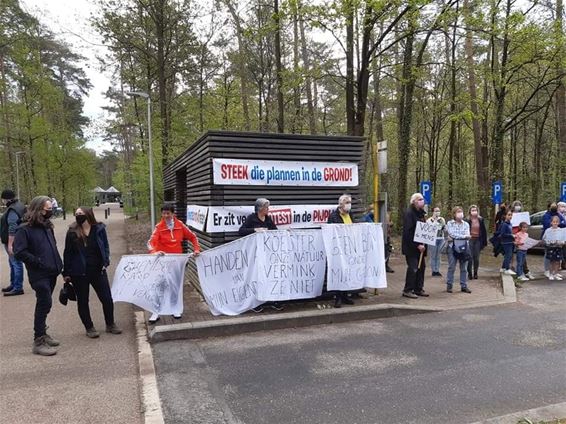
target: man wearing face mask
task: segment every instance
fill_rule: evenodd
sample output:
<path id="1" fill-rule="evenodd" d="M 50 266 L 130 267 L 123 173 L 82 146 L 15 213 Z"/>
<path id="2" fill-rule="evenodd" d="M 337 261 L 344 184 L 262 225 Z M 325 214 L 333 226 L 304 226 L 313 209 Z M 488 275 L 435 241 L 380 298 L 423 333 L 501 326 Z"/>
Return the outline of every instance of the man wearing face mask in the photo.
<path id="1" fill-rule="evenodd" d="M 15 193 L 8 189 L 3 191 L 1 195 L 2 203 L 6 206 L 6 210 L 0 220 L 0 235 L 2 243 L 8 255 L 10 270 L 10 285 L 1 289 L 5 296 L 12 296 L 24 294 L 23 285 L 23 280 L 24 274 L 23 263 L 15 258 L 13 252 L 13 245 L 16 229 L 20 224 L 25 212 L 25 206 L 16 198 Z"/>
<path id="2" fill-rule="evenodd" d="M 405 256 L 407 265 L 406 280 L 402 296 L 415 299 L 420 296 L 425 297 L 430 296 L 424 290 L 425 261 L 424 257 L 419 267 L 419 261 L 421 254 L 426 255 L 426 245 L 413 241 L 417 223 L 418 221 L 425 222 L 424 197 L 421 193 L 414 193 L 410 199 L 410 204 L 405 212 L 403 220 L 402 252 Z"/>

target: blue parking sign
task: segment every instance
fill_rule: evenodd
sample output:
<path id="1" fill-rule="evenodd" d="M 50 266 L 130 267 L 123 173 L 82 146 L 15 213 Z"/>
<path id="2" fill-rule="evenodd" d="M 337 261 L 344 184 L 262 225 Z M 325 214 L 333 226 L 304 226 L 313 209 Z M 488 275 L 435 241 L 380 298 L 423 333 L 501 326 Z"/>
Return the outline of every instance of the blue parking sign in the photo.
<path id="1" fill-rule="evenodd" d="M 425 201 L 425 204 L 430 205 L 432 200 L 432 183 L 429 181 L 421 181 L 420 184 L 420 192 L 423 196 Z"/>
<path id="2" fill-rule="evenodd" d="M 500 181 L 494 181 L 492 184 L 492 203 L 496 205 L 498 205 L 502 203 L 503 195 L 503 189 L 502 182 Z"/>
<path id="3" fill-rule="evenodd" d="M 566 181 L 565 181 L 561 183 L 560 198 L 562 202 L 566 202 Z"/>

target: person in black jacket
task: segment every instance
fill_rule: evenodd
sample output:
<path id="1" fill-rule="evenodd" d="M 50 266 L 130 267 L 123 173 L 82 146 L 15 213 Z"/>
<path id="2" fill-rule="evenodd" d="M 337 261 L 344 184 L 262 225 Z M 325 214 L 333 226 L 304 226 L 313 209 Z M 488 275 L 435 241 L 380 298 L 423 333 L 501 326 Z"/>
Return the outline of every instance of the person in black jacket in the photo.
<path id="1" fill-rule="evenodd" d="M 419 261 L 421 253 L 426 255 L 426 245 L 413 242 L 417 221 L 425 222 L 424 198 L 421 193 L 414 193 L 410 199 L 410 205 L 405 212 L 403 220 L 402 247 L 402 252 L 405 256 L 407 265 L 406 280 L 402 296 L 415 299 L 421 296 L 426 297 L 430 296 L 424 290 L 425 261 L 423 257 L 419 268 Z"/>
<path id="2" fill-rule="evenodd" d="M 13 246 L 14 256 L 25 264 L 28 273 L 28 277 L 31 287 L 36 293 L 36 303 L 34 319 L 34 340 L 32 352 L 39 355 L 50 356 L 57 353 L 56 347 L 61 343 L 46 333 L 46 320 L 52 305 L 52 294 L 56 284 L 57 277 L 61 272 L 63 264 L 57 249 L 53 228 L 50 218 L 52 214 L 52 206 L 50 198 L 46 196 L 37 196 L 29 204 L 28 211 L 24 217 L 24 222 L 16 232 Z"/>
<path id="3" fill-rule="evenodd" d="M 239 229 L 239 235 L 242 236 L 248 235 L 257 232 L 269 230 L 277 230 L 277 228 L 268 214 L 270 203 L 268 199 L 262 198 L 258 198 L 255 202 L 254 208 L 255 212 L 246 217 L 246 219 Z"/>
<path id="4" fill-rule="evenodd" d="M 270 216 L 268 215 L 269 211 L 270 201 L 265 198 L 259 198 L 255 201 L 254 208 L 255 212 L 246 217 L 246 219 L 239 229 L 239 235 L 244 236 L 252 234 L 255 232 L 260 232 L 270 230 L 277 230 L 277 228 Z M 280 312 L 283 308 L 279 302 L 267 302 L 252 309 L 255 313 L 263 312 L 264 306 L 268 306 Z"/>
<path id="5" fill-rule="evenodd" d="M 65 240 L 63 275 L 66 282 L 72 282 L 77 296 L 77 303 L 79 316 L 86 330 L 86 335 L 91 338 L 100 337 L 94 326 L 91 318 L 89 306 L 89 288 L 91 284 L 103 306 L 103 311 L 106 324 L 106 332 L 119 335 L 121 331 L 114 322 L 114 306 L 106 270 L 110 263 L 109 245 L 104 224 L 96 221 L 92 208 L 80 207 L 75 210 L 75 222 L 70 225 Z"/>
<path id="6" fill-rule="evenodd" d="M 24 295 L 23 284 L 24 274 L 23 263 L 15 258 L 13 254 L 13 243 L 16 231 L 25 213 L 25 205 L 17 199 L 15 194 L 11 189 L 7 189 L 2 192 L 1 196 L 2 202 L 6 205 L 6 209 L 0 220 L 0 235 L 1 241 L 8 255 L 8 260 L 10 268 L 10 285 L 1 289 L 5 296 Z"/>
<path id="7" fill-rule="evenodd" d="M 465 221 L 469 224 L 470 228 L 471 237 L 469 244 L 471 255 L 471 260 L 468 261 L 467 270 L 469 280 L 478 278 L 479 261 L 481 252 L 487 245 L 487 231 L 484 220 L 479 214 L 479 209 L 477 205 L 471 205 L 469 208 L 469 213 L 467 218 Z"/>

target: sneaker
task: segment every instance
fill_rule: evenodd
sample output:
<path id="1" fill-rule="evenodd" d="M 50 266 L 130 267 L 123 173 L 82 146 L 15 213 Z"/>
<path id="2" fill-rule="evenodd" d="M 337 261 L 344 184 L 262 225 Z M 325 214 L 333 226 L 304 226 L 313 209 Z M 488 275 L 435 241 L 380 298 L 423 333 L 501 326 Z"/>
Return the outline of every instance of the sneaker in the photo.
<path id="1" fill-rule="evenodd" d="M 402 296 L 405 297 L 413 299 L 417 299 L 419 296 L 412 292 L 404 292 L 403 291 Z"/>
<path id="2" fill-rule="evenodd" d="M 547 278 L 549 278 L 551 276 L 550 271 L 549 272 L 548 270 L 544 272 L 544 276 Z"/>
<path id="3" fill-rule="evenodd" d="M 6 292 L 3 293 L 4 296 L 13 296 L 22 295 L 24 294 L 24 290 L 22 289 L 20 290 L 13 290 Z"/>
<path id="4" fill-rule="evenodd" d="M 34 354 L 35 354 L 43 356 L 52 356 L 56 354 L 57 350 L 53 347 L 48 345 L 45 340 L 45 336 L 43 336 L 36 338 L 33 343 L 32 352 Z"/>
<path id="5" fill-rule="evenodd" d="M 155 324 L 160 318 L 158 314 L 157 313 L 153 313 L 150 317 L 148 321 L 151 324 Z"/>
<path id="6" fill-rule="evenodd" d="M 554 279 L 557 280 L 563 280 L 563 277 L 559 274 L 554 274 Z"/>
<path id="7" fill-rule="evenodd" d="M 555 280 L 555 279 L 554 275 L 550 275 L 548 278 L 548 280 L 552 280 L 551 281 Z"/>
<path id="8" fill-rule="evenodd" d="M 534 280 L 536 277 L 530 272 L 529 272 L 524 275 L 530 280 Z"/>
<path id="9" fill-rule="evenodd" d="M 506 270 L 504 268 L 500 268 L 499 272 L 502 273 L 504 273 Z"/>
<path id="10" fill-rule="evenodd" d="M 13 286 L 11 285 L 8 286 L 1 289 L 1 290 L 3 293 L 12 291 L 13 290 Z"/>
<path id="11" fill-rule="evenodd" d="M 518 277 L 518 280 L 521 281 L 529 281 L 529 279 L 526 275 L 522 275 Z"/>
<path id="12" fill-rule="evenodd" d="M 469 289 L 470 288 L 465 287 L 463 288 L 461 288 L 461 292 L 467 293 L 469 294 L 473 292 Z"/>
<path id="13" fill-rule="evenodd" d="M 422 297 L 429 297 L 429 294 L 427 293 L 423 290 L 419 292 L 415 292 L 416 295 Z"/>
<path id="14" fill-rule="evenodd" d="M 92 327 L 88 329 L 87 328 L 86 333 L 87 337 L 92 338 L 98 338 L 99 336 L 99 334 L 94 327 Z"/>
<path id="15" fill-rule="evenodd" d="M 446 291 L 448 292 L 446 293 L 453 293 L 453 291 L 452 286 L 448 286 Z"/>
<path id="16" fill-rule="evenodd" d="M 180 319 L 182 318 L 182 314 L 173 314 L 173 318 L 176 319 Z"/>
<path id="17" fill-rule="evenodd" d="M 508 269 L 504 271 L 503 274 L 508 275 L 512 275 L 512 276 L 516 275 L 516 273 L 510 269 Z"/>
<path id="18" fill-rule="evenodd" d="M 269 303 L 269 307 L 274 310 L 278 311 L 282 311 L 284 308 L 282 304 L 278 302 L 274 302 L 270 304 Z"/>
<path id="19" fill-rule="evenodd" d="M 122 331 L 114 322 L 113 324 L 109 325 L 106 326 L 106 331 L 107 333 L 116 334 L 121 334 L 122 332 Z"/>
<path id="20" fill-rule="evenodd" d="M 46 344 L 52 347 L 55 347 L 60 345 L 60 342 L 56 339 L 55 339 L 51 336 L 49 334 L 45 334 L 44 336 L 44 340 Z"/>
<path id="21" fill-rule="evenodd" d="M 261 313 L 263 311 L 263 307 L 264 306 L 260 305 L 254 308 L 252 308 L 252 311 L 256 313 Z"/>

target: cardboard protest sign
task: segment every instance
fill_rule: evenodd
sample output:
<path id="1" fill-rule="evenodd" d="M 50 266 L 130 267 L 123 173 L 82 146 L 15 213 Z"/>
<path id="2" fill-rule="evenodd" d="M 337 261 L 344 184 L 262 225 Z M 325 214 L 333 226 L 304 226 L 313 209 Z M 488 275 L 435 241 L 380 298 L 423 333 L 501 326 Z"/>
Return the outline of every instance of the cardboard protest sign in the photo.
<path id="1" fill-rule="evenodd" d="M 529 212 L 513 212 L 512 217 L 511 224 L 514 228 L 519 226 L 521 222 L 526 222 L 529 226 L 530 224 L 530 216 Z"/>
<path id="2" fill-rule="evenodd" d="M 238 315 L 263 303 L 257 299 L 258 283 L 257 278 L 258 274 L 255 260 L 257 248 L 256 233 L 248 236 L 213 249 L 207 250 L 196 257 L 196 261 L 200 284 L 206 301 L 213 315 Z"/>
<path id="3" fill-rule="evenodd" d="M 258 298 L 263 301 L 271 301 L 307 298 L 313 298 L 321 295 L 324 281 L 324 274 L 326 263 L 326 256 L 324 250 L 322 234 L 320 230 L 294 230 L 290 231 L 282 230 L 278 231 L 268 231 L 257 234 L 258 245 L 256 259 L 256 265 L 258 269 Z"/>
<path id="4" fill-rule="evenodd" d="M 413 242 L 420 243 L 435 246 L 437 237 L 438 229 L 439 228 L 437 224 L 417 221 L 416 226 Z"/>
<path id="5" fill-rule="evenodd" d="M 310 162 L 288 161 L 248 160 L 224 158 L 213 158 L 213 180 L 216 185 L 259 185 L 282 186 L 325 186 L 354 187 L 358 185 L 358 167 L 356 163 L 333 162 Z"/>
<path id="6" fill-rule="evenodd" d="M 366 287 L 375 288 L 383 288 L 387 287 L 385 267 L 385 257 L 383 232 L 381 224 L 359 223 L 361 224 L 330 224 L 322 226 L 322 232 L 327 259 L 328 268 L 327 275 L 327 290 L 349 291 Z"/>
<path id="7" fill-rule="evenodd" d="M 185 266 L 189 256 L 180 254 L 167 254 L 165 255 L 126 255 L 122 257 L 115 271 L 112 287 L 112 297 L 115 302 L 120 301 L 134 304 L 148 311 L 162 315 L 181 314 L 183 310 L 183 285 Z"/>

